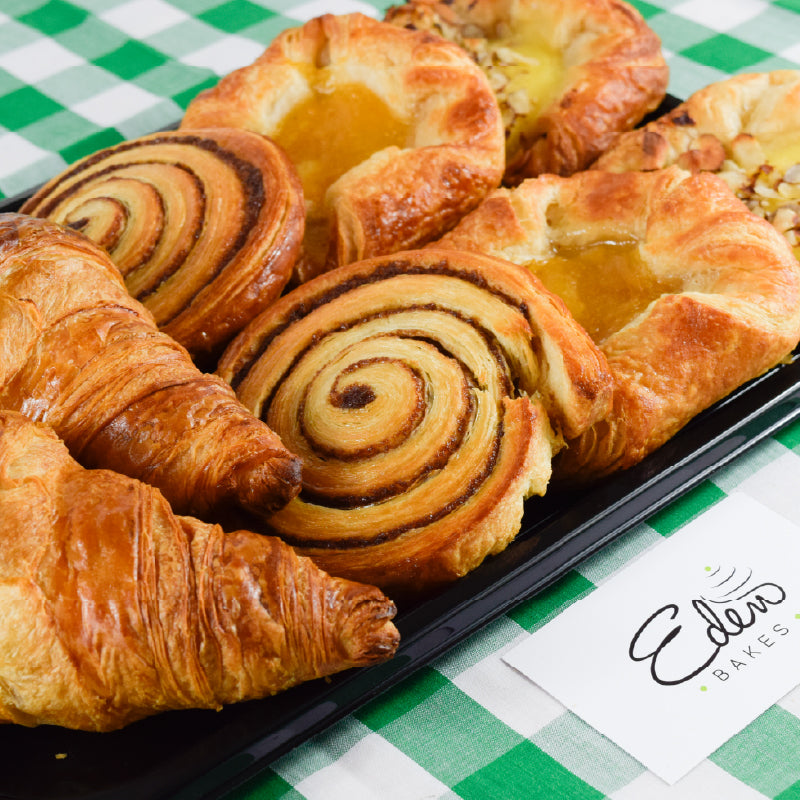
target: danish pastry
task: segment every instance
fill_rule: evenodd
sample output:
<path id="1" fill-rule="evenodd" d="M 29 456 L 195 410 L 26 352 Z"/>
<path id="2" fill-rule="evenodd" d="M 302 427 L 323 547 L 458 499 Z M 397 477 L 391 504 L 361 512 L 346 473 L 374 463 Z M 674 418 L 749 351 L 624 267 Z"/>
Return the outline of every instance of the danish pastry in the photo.
<path id="1" fill-rule="evenodd" d="M 395 607 L 378 590 L 328 576 L 277 539 L 243 531 L 224 534 L 221 529 L 192 518 L 175 516 L 157 489 L 112 472 L 80 468 L 51 429 L 10 411 L 0 411 L 0 588 L 4 624 L 0 625 L 0 721 L 27 725 L 51 724 L 93 731 L 113 730 L 148 715 L 171 709 L 219 708 L 224 704 L 271 695 L 296 683 L 389 658 L 397 646 L 398 634 L 391 621 Z"/>
<path id="2" fill-rule="evenodd" d="M 81 231 L 107 250 L 124 277 L 129 292 L 150 310 L 160 328 L 186 347 L 197 358 L 218 354 L 227 341 L 280 294 L 291 274 L 302 243 L 304 216 L 302 192 L 298 177 L 284 153 L 269 140 L 244 130 L 219 130 L 164 132 L 129 141 L 86 157 L 49 182 L 21 207 L 22 212 L 46 218 Z"/>
<path id="3" fill-rule="evenodd" d="M 199 94 L 188 106 L 182 127 L 221 125 L 246 128 L 272 137 L 288 152 L 300 175 L 305 194 L 307 214 L 303 256 L 296 272 L 301 281 L 323 270 L 364 258 L 414 247 L 438 237 L 499 184 L 504 165 L 504 143 L 499 109 L 485 76 L 461 49 L 429 34 L 406 31 L 359 14 L 325 15 L 279 35 L 258 61 L 225 77 L 218 85 Z"/>
<path id="4" fill-rule="evenodd" d="M 588 167 L 611 143 L 616 134 L 631 128 L 660 103 L 666 91 L 668 72 L 658 38 L 632 6 L 620 0 L 412 0 L 408 4 L 390 8 L 385 19 L 398 26 L 435 32 L 463 47 L 486 73 L 501 107 L 506 134 L 506 182 L 512 184 L 544 172 L 566 175 Z"/>
<path id="5" fill-rule="evenodd" d="M 554 462 L 554 476 L 590 479 L 633 465 L 668 439 L 701 410 L 787 357 L 800 339 L 800 267 L 786 243 L 768 223 L 749 212 L 719 177 L 706 173 L 694 175 L 675 166 L 663 171 L 614 174 L 591 170 L 570 177 L 540 176 L 511 190 L 499 189 L 435 246 L 483 252 L 527 266 L 561 297 L 598 343 L 608 362 L 615 383 L 611 413 L 569 442 Z"/>
<path id="6" fill-rule="evenodd" d="M 304 461 L 302 494 L 267 520 L 268 528 L 332 573 L 378 585 L 395 598 L 429 590 L 469 572 L 489 554 L 502 550 L 519 530 L 524 497 L 545 492 L 552 457 L 564 435 L 574 437 L 607 412 L 611 385 L 603 356 L 561 303 L 524 269 L 484 256 L 433 250 L 407 252 L 358 262 L 322 275 L 287 294 L 250 324 L 230 345 L 220 362 L 219 374 L 232 383 L 242 403 L 269 424 Z"/>
<path id="7" fill-rule="evenodd" d="M 300 462 L 288 452 L 275 434 L 243 408 L 223 380 L 199 372 L 182 346 L 157 329 L 149 312 L 128 294 L 119 273 L 104 252 L 83 235 L 39 218 L 4 213 L 0 217 L 0 408 L 16 410 L 52 426 L 84 466 L 103 466 L 158 486 L 176 509 L 202 516 L 211 511 L 241 506 L 264 512 L 279 507 L 296 494 L 300 486 Z"/>
<path id="8" fill-rule="evenodd" d="M 692 171 L 711 171 L 719 175 L 754 213 L 767 219 L 792 245 L 796 255 L 800 255 L 800 148 L 797 139 L 797 130 L 800 125 L 800 71 L 782 70 L 773 72 L 739 75 L 703 88 L 672 111 L 638 130 L 624 134 L 595 164 L 596 168 L 608 171 L 645 170 L 660 169 L 673 164 Z"/>

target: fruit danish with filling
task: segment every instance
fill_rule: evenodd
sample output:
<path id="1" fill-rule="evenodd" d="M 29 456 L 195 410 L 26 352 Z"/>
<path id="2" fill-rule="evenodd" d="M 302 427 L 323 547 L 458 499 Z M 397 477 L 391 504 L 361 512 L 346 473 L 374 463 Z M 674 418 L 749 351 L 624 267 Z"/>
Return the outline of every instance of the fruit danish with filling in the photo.
<path id="1" fill-rule="evenodd" d="M 299 178 L 284 152 L 266 138 L 241 130 L 219 130 L 162 132 L 120 144 L 84 158 L 50 181 L 22 206 L 22 212 L 45 218 L 81 231 L 106 250 L 123 275 L 129 292 L 149 309 L 159 327 L 186 347 L 199 361 L 219 353 L 225 343 L 280 294 L 291 274 L 301 247 L 305 213 Z"/>
<path id="2" fill-rule="evenodd" d="M 710 171 L 719 175 L 754 213 L 767 219 L 792 245 L 796 255 L 800 255 L 800 144 L 796 133 L 800 124 L 800 71 L 781 70 L 773 72 L 739 75 L 704 87 L 672 111 L 638 130 L 623 135 L 595 164 L 595 168 L 613 172 L 660 169 L 675 164 L 690 171 Z"/>
<path id="3" fill-rule="evenodd" d="M 243 408 L 224 381 L 198 371 L 184 348 L 157 328 L 150 313 L 127 293 L 120 274 L 106 253 L 81 234 L 42 219 L 15 214 L 0 214 L 0 408 L 13 409 L 52 426 L 83 465 L 109 468 L 159 487 L 176 509 L 200 515 L 238 505 L 263 512 L 280 507 L 299 491 L 301 463 L 282 444 L 275 434 Z"/>
<path id="4" fill-rule="evenodd" d="M 567 175 L 587 167 L 608 147 L 619 132 L 629 130 L 662 101 L 667 87 L 668 71 L 658 38 L 632 6 L 618 0 L 413 0 L 407 4 L 390 8 L 385 19 L 401 27 L 435 32 L 465 49 L 487 75 L 501 107 L 506 134 L 506 182 L 510 184 L 546 172 Z"/>
<path id="5" fill-rule="evenodd" d="M 358 262 L 321 275 L 287 294 L 250 324 L 230 345 L 220 362 L 220 375 L 231 382 L 243 403 L 271 426 L 304 461 L 302 494 L 267 520 L 268 528 L 332 573 L 378 585 L 396 599 L 450 582 L 477 566 L 489 554 L 502 550 L 518 533 L 525 496 L 545 493 L 552 456 L 564 435 L 574 437 L 607 412 L 611 385 L 604 358 L 557 297 L 547 292 L 529 272 L 512 264 L 466 253 L 417 250 Z"/>
<path id="6" fill-rule="evenodd" d="M 49 724 L 94 731 L 114 730 L 141 718 L 170 709 L 219 708 L 225 704 L 270 695 L 303 681 L 387 659 L 397 647 L 398 634 L 393 624 L 394 606 L 376 589 L 328 576 L 279 540 L 242 530 L 226 534 L 219 528 L 189 517 L 176 516 L 157 489 L 110 471 L 81 469 L 51 429 L 14 412 L 0 410 L 0 604 L 0 721 L 27 725 Z"/>
<path id="7" fill-rule="evenodd" d="M 287 151 L 302 178 L 307 210 L 304 252 L 296 274 L 301 281 L 326 269 L 363 258 L 415 247 L 440 236 L 500 182 L 504 166 L 504 141 L 499 109 L 485 76 L 461 49 L 429 34 L 404 30 L 359 14 L 340 15 L 325 15 L 281 33 L 257 61 L 225 77 L 218 85 L 201 93 L 190 104 L 182 122 L 184 128 L 224 125 L 252 130 L 273 138 Z"/>
<path id="8" fill-rule="evenodd" d="M 614 379 L 613 410 L 581 435 L 569 440 L 553 466 L 555 476 L 591 479 L 633 465 L 668 439 L 700 411 L 785 358 L 800 340 L 800 267 L 785 241 L 768 223 L 751 213 L 718 177 L 707 173 L 694 175 L 675 167 L 662 171 L 614 174 L 590 170 L 567 178 L 540 176 L 510 190 L 498 190 L 436 245 L 487 253 L 527 266 L 561 297 L 605 353 Z"/>

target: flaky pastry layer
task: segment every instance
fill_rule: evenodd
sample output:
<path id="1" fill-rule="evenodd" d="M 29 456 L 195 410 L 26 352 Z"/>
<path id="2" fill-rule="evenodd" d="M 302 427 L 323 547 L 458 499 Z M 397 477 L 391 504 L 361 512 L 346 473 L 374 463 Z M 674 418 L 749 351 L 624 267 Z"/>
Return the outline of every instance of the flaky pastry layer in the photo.
<path id="1" fill-rule="evenodd" d="M 229 386 L 217 377 L 200 372 L 182 346 L 157 328 L 151 314 L 126 291 L 122 277 L 105 252 L 81 234 L 42 219 L 19 214 L 0 214 L 0 408 L 16 410 L 53 427 L 83 465 L 113 469 L 157 486 L 177 510 L 201 516 L 234 506 L 264 511 L 280 507 L 299 491 L 300 464 L 268 427 L 252 416 L 236 399 Z"/>
<path id="2" fill-rule="evenodd" d="M 392 623 L 395 607 L 377 589 L 330 577 L 277 539 L 243 531 L 228 533 L 193 518 L 176 516 L 157 489 L 107 470 L 85 470 L 76 463 L 51 429 L 14 412 L 0 410 L 0 599 L 3 623 L 0 627 L 0 721 L 32 726 L 46 724 L 93 731 L 114 730 L 149 715 L 173 709 L 221 708 L 224 704 L 268 696 L 303 681 L 386 659 L 394 653 L 399 637 Z"/>
<path id="3" fill-rule="evenodd" d="M 710 171 L 720 175 L 753 212 L 767 219 L 800 254 L 800 149 L 797 143 L 797 131 L 800 126 L 800 71 L 781 70 L 772 72 L 739 75 L 704 87 L 672 111 L 638 130 L 623 134 L 595 164 L 595 168 L 614 172 L 659 169 L 675 164 L 690 171 Z"/>
<path id="4" fill-rule="evenodd" d="M 485 253 L 535 268 L 551 259 L 560 246 L 576 251 L 602 243 L 625 242 L 638 263 L 649 273 L 678 283 L 677 290 L 661 293 L 633 318 L 599 342 L 614 379 L 613 410 L 585 432 L 569 440 L 554 464 L 555 476 L 591 479 L 633 465 L 668 439 L 700 411 L 784 359 L 800 340 L 800 267 L 787 244 L 767 222 L 748 211 L 719 177 L 706 173 L 694 175 L 675 167 L 661 171 L 616 174 L 590 170 L 567 178 L 540 176 L 511 190 L 499 189 L 436 245 Z M 596 303 L 603 302 L 602 275 L 598 275 Z"/>
<path id="5" fill-rule="evenodd" d="M 367 119 L 358 130 L 348 131 L 356 138 L 386 124 L 390 115 L 407 131 L 400 142 L 378 150 L 347 170 L 316 201 L 307 190 L 308 219 L 305 255 L 297 270 L 301 281 L 327 268 L 420 245 L 442 234 L 499 182 L 504 168 L 503 135 L 499 109 L 485 76 L 461 49 L 428 34 L 402 30 L 359 14 L 324 15 L 280 34 L 254 64 L 236 71 L 191 101 L 181 127 L 220 125 L 240 127 L 278 138 L 284 118 L 316 92 L 329 95 L 340 89 L 363 92 L 381 102 L 383 119 Z M 346 116 L 333 131 L 309 130 L 308 143 L 320 160 L 336 160 L 336 153 L 327 155 L 324 146 L 349 125 Z M 309 234 L 322 226 L 318 241 L 312 242 Z"/>
<path id="6" fill-rule="evenodd" d="M 150 310 L 160 328 L 185 346 L 195 357 L 214 355 L 251 319 L 278 296 L 289 279 L 301 246 L 305 219 L 302 191 L 296 172 L 282 150 L 263 137 L 241 130 L 220 129 L 158 133 L 123 143 L 88 156 L 48 182 L 20 210 L 81 231 L 107 251 L 124 276 L 127 289 Z"/>
<path id="7" fill-rule="evenodd" d="M 566 175 L 587 167 L 609 146 L 618 132 L 628 130 L 659 105 L 667 89 L 668 71 L 657 36 L 632 6 L 619 0 L 455 0 L 441 3 L 434 0 L 415 0 L 389 9 L 385 19 L 401 27 L 435 32 L 463 47 L 486 73 L 501 105 L 507 141 L 506 181 L 512 184 L 544 172 Z M 552 73 L 542 80 L 541 73 Z"/>
<path id="8" fill-rule="evenodd" d="M 219 373 L 232 384 L 242 402 L 275 430 L 304 462 L 302 493 L 283 510 L 266 518 L 268 527 L 332 573 L 376 584 L 396 597 L 422 592 L 457 578 L 477 566 L 488 555 L 502 550 L 519 531 L 524 497 L 546 491 L 552 455 L 560 446 L 562 432 L 574 437 L 608 411 L 611 385 L 603 356 L 558 300 L 524 269 L 490 258 L 430 249 L 365 260 L 322 275 L 287 294 L 241 333 L 222 357 Z"/>

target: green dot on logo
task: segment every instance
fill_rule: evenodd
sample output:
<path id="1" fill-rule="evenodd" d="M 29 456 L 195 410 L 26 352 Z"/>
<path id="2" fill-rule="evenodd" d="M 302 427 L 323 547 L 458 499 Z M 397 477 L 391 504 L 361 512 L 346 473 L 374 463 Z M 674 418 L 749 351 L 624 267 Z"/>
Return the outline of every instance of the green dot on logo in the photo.
<path id="1" fill-rule="evenodd" d="M 704 570 L 708 572 L 711 571 L 711 567 L 710 566 L 706 566 Z"/>
<path id="2" fill-rule="evenodd" d="M 707 686 L 703 685 L 700 687 L 700 691 L 704 692 L 707 691 Z"/>

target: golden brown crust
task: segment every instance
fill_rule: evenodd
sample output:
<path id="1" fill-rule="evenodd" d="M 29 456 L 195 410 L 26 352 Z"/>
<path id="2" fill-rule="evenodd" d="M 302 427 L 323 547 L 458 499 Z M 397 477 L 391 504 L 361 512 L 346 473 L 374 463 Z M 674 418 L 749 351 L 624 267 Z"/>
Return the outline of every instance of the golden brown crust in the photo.
<path id="1" fill-rule="evenodd" d="M 300 461 L 285 449 L 276 435 L 243 408 L 224 381 L 198 371 L 181 345 L 157 329 L 149 312 L 128 294 L 119 273 L 104 252 L 84 236 L 42 219 L 15 214 L 2 214 L 0 224 L 0 408 L 18 410 L 53 427 L 83 464 L 118 470 L 159 487 L 176 508 L 202 515 L 213 509 L 239 505 L 264 510 L 280 507 L 299 490 Z"/>
<path id="2" fill-rule="evenodd" d="M 28 725 L 50 724 L 95 731 L 113 730 L 148 715 L 171 709 L 220 707 L 224 704 L 271 695 L 297 683 L 388 658 L 397 646 L 398 634 L 391 622 L 395 607 L 376 589 L 329 577 L 277 539 L 239 530 L 226 536 L 221 529 L 191 518 L 175 516 L 157 489 L 109 471 L 81 469 L 51 430 L 10 411 L 0 411 L 0 586 L 4 623 L 0 628 L 0 721 Z"/>
<path id="3" fill-rule="evenodd" d="M 514 190 L 498 190 L 437 245 L 487 253 L 525 265 L 548 259 L 555 245 L 585 246 L 609 240 L 635 241 L 637 253 L 652 273 L 680 280 L 681 289 L 658 297 L 640 316 L 599 343 L 615 378 L 614 407 L 608 417 L 569 442 L 554 464 L 555 475 L 590 479 L 634 464 L 665 441 L 696 414 L 737 387 L 775 365 L 791 351 L 800 337 L 800 268 L 783 239 L 765 221 L 748 212 L 721 180 L 704 172 L 695 176 L 674 167 L 658 172 L 616 174 L 586 171 L 566 179 L 547 175 L 525 182 Z"/>
<path id="4" fill-rule="evenodd" d="M 500 100 L 509 145 L 505 179 L 510 184 L 545 172 L 567 175 L 587 167 L 610 145 L 619 132 L 629 130 L 660 103 L 666 91 L 668 72 L 658 38 L 634 8 L 619 0 L 456 0 L 449 2 L 414 0 L 406 5 L 389 9 L 386 19 L 394 24 L 408 28 L 433 31 L 463 46 L 487 72 Z M 543 43 L 563 61 L 563 76 L 553 90 L 553 100 L 543 100 L 529 95 L 504 73 L 504 66 L 525 66 L 528 45 Z"/>
<path id="5" fill-rule="evenodd" d="M 321 255 L 314 255 L 307 245 L 299 276 L 303 280 L 324 269 L 366 257 L 413 247 L 441 234 L 500 181 L 503 169 L 503 136 L 499 110 L 484 75 L 459 48 L 430 35 L 405 31 L 358 14 L 338 16 L 326 15 L 280 34 L 256 62 L 225 77 L 217 86 L 202 93 L 189 105 L 181 126 L 230 125 L 275 137 L 287 113 L 313 93 L 314 80 L 323 73 L 332 86 L 357 83 L 376 95 L 409 129 L 406 142 L 387 147 L 345 173 L 332 185 L 320 207 L 309 206 L 309 215 L 329 221 L 328 244 Z"/>
<path id="6" fill-rule="evenodd" d="M 290 276 L 302 242 L 305 211 L 299 179 L 284 153 L 269 140 L 246 131 L 219 129 L 156 133 L 90 155 L 51 180 L 23 205 L 22 212 L 76 228 L 107 250 L 124 277 L 128 290 L 152 312 L 159 327 L 197 356 L 218 353 L 222 346 L 280 293 Z"/>
<path id="7" fill-rule="evenodd" d="M 796 131 L 800 123 L 800 71 L 780 70 L 771 72 L 738 75 L 705 87 L 667 114 L 638 130 L 623 134 L 595 164 L 594 168 L 613 172 L 660 169 L 674 164 L 691 171 L 712 171 L 719 174 L 752 211 L 767 219 L 795 248 L 800 242 L 800 153 L 796 145 Z"/>
<path id="8" fill-rule="evenodd" d="M 220 375 L 233 384 L 242 402 L 274 428 L 304 460 L 304 486 L 299 498 L 268 519 L 268 526 L 332 573 L 374 583 L 397 596 L 424 591 L 459 577 L 508 544 L 518 531 L 524 497 L 545 492 L 552 454 L 560 445 L 559 430 L 575 435 L 607 412 L 611 389 L 603 358 L 561 303 L 524 269 L 489 258 L 432 249 L 361 261 L 322 275 L 285 296 L 241 333 L 220 360 Z"/>

